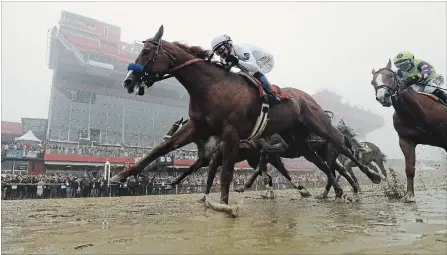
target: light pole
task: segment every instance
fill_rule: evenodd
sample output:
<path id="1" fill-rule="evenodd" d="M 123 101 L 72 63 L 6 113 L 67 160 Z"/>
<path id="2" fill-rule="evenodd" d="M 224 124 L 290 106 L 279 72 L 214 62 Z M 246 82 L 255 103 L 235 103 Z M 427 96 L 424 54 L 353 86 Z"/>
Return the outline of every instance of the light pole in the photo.
<path id="1" fill-rule="evenodd" d="M 104 165 L 104 177 L 107 178 L 107 185 L 109 193 L 109 197 L 111 196 L 110 183 L 110 165 L 111 165 L 109 161 L 106 161 Z"/>

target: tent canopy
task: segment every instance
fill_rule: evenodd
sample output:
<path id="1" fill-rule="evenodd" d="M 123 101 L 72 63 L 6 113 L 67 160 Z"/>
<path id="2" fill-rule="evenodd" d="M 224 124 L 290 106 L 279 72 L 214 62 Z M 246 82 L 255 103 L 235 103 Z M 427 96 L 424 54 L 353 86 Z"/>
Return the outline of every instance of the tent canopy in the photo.
<path id="1" fill-rule="evenodd" d="M 31 130 L 30 129 L 27 133 L 22 136 L 15 139 L 16 141 L 33 142 L 40 142 L 41 140 L 37 138 Z"/>

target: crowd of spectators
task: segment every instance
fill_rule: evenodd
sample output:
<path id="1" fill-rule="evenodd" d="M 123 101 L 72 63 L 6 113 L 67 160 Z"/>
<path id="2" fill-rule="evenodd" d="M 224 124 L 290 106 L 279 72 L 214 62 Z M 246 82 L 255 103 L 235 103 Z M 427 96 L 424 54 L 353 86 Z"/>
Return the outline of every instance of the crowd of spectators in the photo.
<path id="1" fill-rule="evenodd" d="M 30 144 L 18 142 L 12 142 L 10 143 L 2 143 L 1 146 L 1 152 L 2 158 L 5 157 L 10 150 L 18 151 L 22 151 L 26 155 L 30 153 L 30 152 L 34 153 L 37 157 L 42 156 L 43 156 L 44 152 L 44 146 L 41 144 Z"/>
<path id="2" fill-rule="evenodd" d="M 149 152 L 151 148 L 132 147 L 112 146 L 102 146 L 104 145 L 96 146 L 73 144 L 64 144 L 53 143 L 45 145 L 47 153 L 62 154 L 85 155 L 95 156 L 134 157 L 141 157 Z M 197 152 L 193 151 L 187 151 L 179 149 L 168 154 L 167 156 L 170 157 L 174 156 L 175 159 L 186 159 L 193 160 L 197 159 Z"/>
<path id="3" fill-rule="evenodd" d="M 180 176 L 181 172 L 152 172 L 140 175 L 136 179 L 132 176 L 124 183 L 108 187 L 107 182 L 104 177 L 100 174 L 96 176 L 88 175 L 53 174 L 31 175 L 2 175 L 1 180 L 2 198 L 7 200 L 16 199 L 53 198 L 99 197 L 112 196 L 141 195 L 175 194 L 190 193 L 204 193 L 207 179 L 207 170 L 204 168 L 186 178 L 181 184 L 172 190 L 167 190 L 167 185 L 171 183 Z M 326 178 L 321 171 L 313 171 L 311 172 L 291 172 L 292 181 L 310 188 L 315 187 L 324 187 L 326 183 Z M 269 170 L 269 174 L 272 176 L 274 185 L 277 189 L 291 188 L 290 184 L 277 170 Z M 233 185 L 243 185 L 253 173 L 253 171 L 236 171 L 233 180 Z M 218 173 L 214 181 L 212 192 L 217 191 L 220 187 L 220 174 Z M 258 178 L 252 187 L 254 189 L 264 189 L 262 178 Z M 357 174 L 360 184 L 366 184 L 370 183 L 367 177 L 362 174 Z M 343 177 L 340 181 L 344 182 Z"/>

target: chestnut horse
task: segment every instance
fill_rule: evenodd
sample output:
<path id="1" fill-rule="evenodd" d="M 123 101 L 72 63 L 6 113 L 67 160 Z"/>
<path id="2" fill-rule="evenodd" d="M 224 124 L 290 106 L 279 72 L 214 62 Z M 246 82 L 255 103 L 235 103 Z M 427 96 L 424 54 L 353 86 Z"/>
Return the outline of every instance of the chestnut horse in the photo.
<path id="1" fill-rule="evenodd" d="M 376 71 L 372 69 L 373 78 L 371 82 L 376 92 L 376 99 L 385 107 L 393 106 L 395 110 L 393 117 L 393 124 L 399 138 L 399 144 L 405 158 L 405 169 L 407 180 L 407 193 L 403 199 L 406 202 L 415 202 L 414 195 L 414 182 L 416 157 L 415 154 L 415 149 L 418 144 L 429 145 L 442 148 L 447 151 L 447 108 L 437 100 L 440 100 L 433 95 L 417 92 L 404 84 L 404 83 L 391 68 L 391 60 L 389 60 L 387 66 Z"/>
<path id="2" fill-rule="evenodd" d="M 123 84 L 130 94 L 137 87 L 150 87 L 157 81 L 170 77 L 174 77 L 185 87 L 190 97 L 189 114 L 190 120 L 179 132 L 175 133 L 172 137 L 155 148 L 145 157 L 135 164 L 113 177 L 112 181 L 122 181 L 130 175 L 138 173 L 146 166 L 162 155 L 200 139 L 206 140 L 210 136 L 219 136 L 223 141 L 223 153 L 221 179 L 221 203 L 228 204 L 229 187 L 232 181 L 234 168 L 237 159 L 240 140 L 250 138 L 263 107 L 259 93 L 259 89 L 252 85 L 245 76 L 227 71 L 206 60 L 212 57 L 212 53 L 196 46 L 191 47 L 178 43 L 173 43 L 162 40 L 163 32 L 162 25 L 156 35 L 151 39 L 145 41 L 142 50 L 134 63 L 129 64 L 129 72 Z M 372 172 L 358 161 L 344 144 L 344 137 L 337 129 L 332 126 L 328 117 L 324 111 L 312 97 L 303 91 L 293 88 L 283 88 L 282 91 L 290 97 L 280 103 L 270 107 L 268 114 L 268 121 L 263 132 L 257 137 L 267 137 L 276 133 L 291 132 L 297 137 L 297 145 L 305 158 L 324 171 L 329 181 L 333 184 L 337 197 L 341 197 L 343 192 L 324 160 L 310 147 L 307 139 L 312 132 L 330 142 L 343 154 L 353 160 L 366 175 L 375 183 L 380 183 L 380 176 Z"/>

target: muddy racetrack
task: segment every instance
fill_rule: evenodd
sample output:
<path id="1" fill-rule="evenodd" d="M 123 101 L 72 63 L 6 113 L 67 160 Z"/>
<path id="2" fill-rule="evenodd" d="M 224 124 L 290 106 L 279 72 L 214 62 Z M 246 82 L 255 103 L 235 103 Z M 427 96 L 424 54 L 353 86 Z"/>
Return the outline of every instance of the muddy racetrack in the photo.
<path id="1" fill-rule="evenodd" d="M 326 200 L 318 200 L 314 198 L 301 198 L 295 190 L 276 191 L 276 200 L 259 199 L 260 192 L 231 193 L 230 203 L 242 202 L 239 218 L 229 218 L 223 214 L 206 209 L 198 200 L 201 194 L 128 197 L 2 201 L 2 253 L 26 254 L 30 253 L 77 254 L 126 254 L 145 253 L 170 254 L 174 253 L 191 254 L 258 254 L 313 253 L 326 254 L 330 253 L 371 254 L 446 254 L 447 240 L 446 230 L 447 224 L 446 213 L 447 201 L 445 173 L 442 178 L 433 178 L 433 183 L 418 186 L 416 190 L 417 203 L 406 204 L 387 198 L 379 185 L 364 186 L 358 203 L 334 202 L 333 196 Z M 309 189 L 311 193 L 316 194 L 322 191 Z M 213 199 L 218 201 L 218 194 L 212 194 Z M 344 191 L 351 195 L 349 188 L 345 186 Z"/>

